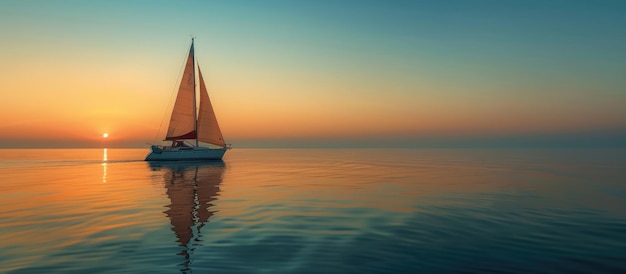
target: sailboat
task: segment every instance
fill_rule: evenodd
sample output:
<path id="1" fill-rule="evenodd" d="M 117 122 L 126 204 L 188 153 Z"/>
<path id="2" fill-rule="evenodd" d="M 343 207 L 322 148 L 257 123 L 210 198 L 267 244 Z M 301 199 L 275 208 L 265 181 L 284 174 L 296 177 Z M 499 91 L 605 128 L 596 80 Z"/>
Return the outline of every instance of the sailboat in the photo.
<path id="1" fill-rule="evenodd" d="M 194 38 L 191 45 L 173 109 L 171 115 L 165 141 L 172 141 L 169 146 L 151 145 L 151 151 L 146 157 L 145 161 L 201 160 L 221 160 L 223 156 L 230 146 L 225 143 L 209 98 L 199 65 L 197 69 L 199 84 L 199 112 L 196 106 L 196 63 L 194 53 Z"/>

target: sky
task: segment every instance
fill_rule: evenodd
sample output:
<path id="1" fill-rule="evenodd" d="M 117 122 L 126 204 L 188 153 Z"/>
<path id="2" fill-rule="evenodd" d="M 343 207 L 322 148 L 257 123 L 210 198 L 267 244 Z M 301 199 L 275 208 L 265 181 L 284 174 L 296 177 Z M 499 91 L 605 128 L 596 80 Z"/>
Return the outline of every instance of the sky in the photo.
<path id="1" fill-rule="evenodd" d="M 626 1 L 480 1 L 340 1 L 26 1 L 0 1 L 0 147 L 140 147 L 162 140 L 192 35 L 196 37 L 195 50 L 223 135 L 235 147 L 341 147 L 592 146 L 626 146 Z"/>

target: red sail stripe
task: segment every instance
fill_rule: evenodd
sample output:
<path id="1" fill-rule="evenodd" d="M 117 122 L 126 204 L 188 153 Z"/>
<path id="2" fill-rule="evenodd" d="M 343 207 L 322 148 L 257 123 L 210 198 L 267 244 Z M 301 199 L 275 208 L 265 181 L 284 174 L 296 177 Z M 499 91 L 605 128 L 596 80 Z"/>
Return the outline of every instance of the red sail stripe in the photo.
<path id="1" fill-rule="evenodd" d="M 189 132 L 185 134 L 177 136 L 174 136 L 166 137 L 165 140 L 170 140 L 187 139 L 195 139 L 196 137 L 196 130 Z"/>

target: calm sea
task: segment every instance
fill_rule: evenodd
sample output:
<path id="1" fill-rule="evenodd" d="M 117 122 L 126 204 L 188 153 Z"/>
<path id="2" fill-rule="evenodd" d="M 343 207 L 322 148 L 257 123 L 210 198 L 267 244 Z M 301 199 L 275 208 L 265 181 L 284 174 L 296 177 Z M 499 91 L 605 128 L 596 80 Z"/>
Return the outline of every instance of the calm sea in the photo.
<path id="1" fill-rule="evenodd" d="M 142 161 L 148 149 L 3 149 L 0 154 L 0 273 L 378 273 L 489 273 L 626 273 L 626 150 L 501 149 L 256 149 L 234 149 L 228 152 L 223 162 L 150 164 Z"/>

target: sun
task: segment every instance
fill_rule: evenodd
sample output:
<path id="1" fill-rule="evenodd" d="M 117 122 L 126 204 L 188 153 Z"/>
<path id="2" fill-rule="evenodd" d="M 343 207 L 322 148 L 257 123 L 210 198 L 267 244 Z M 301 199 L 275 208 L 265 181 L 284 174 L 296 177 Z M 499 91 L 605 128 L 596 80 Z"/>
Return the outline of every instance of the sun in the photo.
<path id="1" fill-rule="evenodd" d="M 102 137 L 106 139 L 107 137 L 108 139 L 109 134 L 107 133 L 103 133 Z"/>

